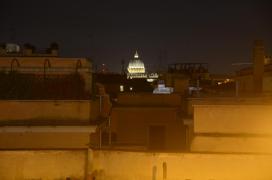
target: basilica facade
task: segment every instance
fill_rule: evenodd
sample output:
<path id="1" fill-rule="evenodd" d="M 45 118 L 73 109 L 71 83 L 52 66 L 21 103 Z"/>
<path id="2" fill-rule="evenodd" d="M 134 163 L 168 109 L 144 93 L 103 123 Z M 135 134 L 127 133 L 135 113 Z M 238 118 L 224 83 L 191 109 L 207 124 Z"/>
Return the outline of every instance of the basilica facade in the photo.
<path id="1" fill-rule="evenodd" d="M 158 78 L 158 74 L 156 73 L 147 73 L 146 70 L 144 63 L 139 57 L 138 52 L 136 51 L 133 59 L 130 60 L 127 69 L 127 78 L 129 79 L 133 79 L 137 78 L 150 80 L 153 79 L 153 80 Z"/>

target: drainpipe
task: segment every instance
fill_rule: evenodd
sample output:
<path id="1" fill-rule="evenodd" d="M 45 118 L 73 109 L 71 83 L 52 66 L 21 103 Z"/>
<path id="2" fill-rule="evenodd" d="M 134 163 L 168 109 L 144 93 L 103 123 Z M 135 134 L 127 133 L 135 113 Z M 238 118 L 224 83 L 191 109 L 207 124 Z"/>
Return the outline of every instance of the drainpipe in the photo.
<path id="1" fill-rule="evenodd" d="M 199 90 L 200 86 L 200 82 L 198 77 L 197 82 L 197 97 L 201 96 L 200 95 L 199 91 L 201 90 Z"/>
<path id="2" fill-rule="evenodd" d="M 108 120 L 108 125 L 109 127 L 108 126 L 109 130 L 109 146 L 111 146 L 111 117 L 109 115 Z"/>
<path id="3" fill-rule="evenodd" d="M 101 149 L 102 145 L 102 129 L 101 131 L 102 128 L 100 126 L 99 131 L 99 149 Z"/>
<path id="4" fill-rule="evenodd" d="M 236 78 L 235 87 L 235 94 L 237 98 L 239 95 L 239 82 Z"/>
<path id="5" fill-rule="evenodd" d="M 102 110 L 102 95 L 99 95 L 99 111 L 101 114 Z"/>

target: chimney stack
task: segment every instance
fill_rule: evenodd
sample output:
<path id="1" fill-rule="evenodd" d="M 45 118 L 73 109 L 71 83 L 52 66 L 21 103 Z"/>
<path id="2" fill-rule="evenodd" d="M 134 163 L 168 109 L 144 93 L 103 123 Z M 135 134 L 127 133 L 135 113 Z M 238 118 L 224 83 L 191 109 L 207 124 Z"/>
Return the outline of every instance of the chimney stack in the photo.
<path id="1" fill-rule="evenodd" d="M 256 40 L 254 41 L 253 58 L 253 78 L 254 92 L 258 94 L 263 92 L 263 82 L 264 66 L 264 62 L 265 52 L 263 42 L 262 40 Z"/>

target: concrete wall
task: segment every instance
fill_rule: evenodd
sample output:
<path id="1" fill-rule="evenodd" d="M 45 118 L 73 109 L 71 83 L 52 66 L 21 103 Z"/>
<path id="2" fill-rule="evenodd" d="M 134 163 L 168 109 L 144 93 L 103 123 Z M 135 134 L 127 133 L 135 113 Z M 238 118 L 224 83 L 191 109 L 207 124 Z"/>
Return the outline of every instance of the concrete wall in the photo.
<path id="1" fill-rule="evenodd" d="M 169 153 L 135 152 L 97 150 L 89 150 L 88 152 L 84 150 L 76 151 L 62 150 L 51 150 L 47 151 L 42 150 L 38 151 L 0 151 L 0 180 L 19 180 L 40 179 L 45 180 L 54 179 L 65 180 L 68 176 L 73 180 L 79 180 L 87 178 L 91 180 L 95 177 L 96 180 L 183 180 L 272 180 L 271 166 L 272 162 L 272 155 L 240 154 L 220 154 L 180 153 Z"/>
<path id="2" fill-rule="evenodd" d="M 169 73 L 165 74 L 165 80 L 166 86 L 171 87 L 175 88 L 174 89 L 174 92 L 181 93 L 179 94 L 183 94 L 188 90 L 189 82 L 189 78 L 182 74 L 176 73 Z"/>
<path id="3" fill-rule="evenodd" d="M 236 105 L 194 105 L 194 133 L 235 133 L 256 134 L 267 134 L 272 135 L 272 105 Z"/>
<path id="4" fill-rule="evenodd" d="M 189 80 L 187 79 L 174 79 L 174 84 L 173 89 L 174 87 L 174 92 L 181 93 L 181 94 L 185 94 L 187 92 L 189 85 Z"/>
<path id="5" fill-rule="evenodd" d="M 231 137 L 225 136 L 211 136 L 195 135 L 191 144 L 191 151 L 196 152 L 213 152 L 234 153 L 272 153 L 272 138 L 270 137 L 257 137 L 235 136 Z"/>
<path id="6" fill-rule="evenodd" d="M 236 78 L 239 83 L 239 88 L 240 95 L 243 95 L 243 93 L 252 93 L 254 89 L 254 86 L 253 75 L 246 75 L 242 76 L 237 76 Z M 262 83 L 262 89 L 263 93 L 265 93 L 270 92 L 271 94 L 272 88 L 272 76 L 271 72 L 268 71 L 263 74 Z"/>
<path id="7" fill-rule="evenodd" d="M 90 134 L 88 133 L 72 133 L 74 132 L 66 133 L 31 133 L 25 132 L 27 133 L 0 133 L 0 149 L 68 149 L 77 149 L 88 148 L 90 143 Z"/>
<path id="8" fill-rule="evenodd" d="M 92 91 L 92 63 L 88 60 L 85 58 L 74 58 L 52 57 L 0 57 L 0 71 L 6 72 L 10 72 L 12 66 L 12 70 L 18 72 L 28 74 L 40 74 L 45 75 L 52 74 L 54 75 L 69 74 L 77 72 L 82 76 L 85 82 L 85 90 L 91 93 Z"/>
<path id="9" fill-rule="evenodd" d="M 234 154 L 194 154 L 172 153 L 151 153 L 133 152 L 111 151 L 94 151 L 92 157 L 92 167 L 90 171 L 97 175 L 97 179 L 110 180 L 179 180 L 271 180 L 272 178 L 271 166 L 272 162 L 272 155 L 256 155 Z M 163 173 L 163 163 L 165 163 L 165 173 Z"/>
<path id="10" fill-rule="evenodd" d="M 244 76 L 240 76 L 236 77 L 236 81 L 237 80 L 239 84 L 238 89 L 240 94 L 243 95 L 240 93 L 252 93 L 254 88 L 253 80 L 253 76 L 251 75 L 246 75 Z"/>
<path id="11" fill-rule="evenodd" d="M 58 100 L 54 101 L 50 100 L 46 101 L 46 100 L 29 101 L 5 100 L 0 100 L 0 122 L 7 121 L 9 122 L 21 120 L 45 121 L 51 121 L 49 120 L 58 121 L 64 121 L 62 122 L 74 120 L 75 122 L 84 121 L 88 121 L 97 117 L 98 113 L 99 102 L 85 101 L 72 101 Z"/>
<path id="12" fill-rule="evenodd" d="M 130 106 L 128 105 L 139 106 L 172 106 L 170 107 L 180 106 L 181 104 L 181 96 L 178 94 L 172 94 L 168 95 L 162 94 L 157 94 L 139 93 L 135 94 L 131 93 L 125 93 L 123 94 L 119 94 L 117 103 L 120 105 L 125 105 Z"/>
<path id="13" fill-rule="evenodd" d="M 86 162 L 86 151 L 66 151 L 51 150 L 47 151 L 0 151 L 0 179 L 3 180 L 53 180 L 53 179 L 64 180 L 68 177 L 74 180 L 83 180 L 85 176 Z"/>
<path id="14" fill-rule="evenodd" d="M 184 131 L 183 123 L 178 113 L 179 109 L 178 108 L 164 107 L 115 107 L 112 109 L 111 120 L 111 128 L 113 132 L 116 132 L 117 136 L 117 143 L 122 144 L 139 145 L 147 147 L 149 144 L 149 126 L 156 125 L 165 126 L 165 144 L 167 150 L 181 150 L 185 142 Z"/>
<path id="15" fill-rule="evenodd" d="M 51 68 L 67 68 L 76 69 L 78 59 L 80 61 L 81 65 L 82 68 L 91 70 L 90 69 L 92 68 L 92 64 L 85 58 L 72 58 L 52 57 L 0 57 L 0 67 L 3 68 L 8 68 L 5 70 L 9 71 L 11 66 L 11 64 L 16 58 L 19 65 L 18 67 L 16 62 L 15 64 L 14 62 L 14 68 L 20 68 L 16 70 L 27 68 L 41 68 L 42 72 L 45 64 L 45 60 L 48 60 L 51 66 Z"/>
<path id="16" fill-rule="evenodd" d="M 270 92 L 271 94 L 272 90 L 272 74 L 270 71 L 269 73 L 265 73 L 266 76 L 263 77 L 263 91 L 266 92 Z"/>
<path id="17" fill-rule="evenodd" d="M 64 101 L 60 100 L 54 101 L 28 101 L 6 100 L 2 100 L 0 103 L 0 125 L 7 126 L 18 125 L 27 126 L 44 125 L 51 126 L 60 125 L 64 126 L 67 125 L 86 125 L 92 123 L 92 121 L 96 120 L 99 114 L 99 101 Z M 49 132 L 4 132 L 0 132 L 0 149 L 48 149 L 53 148 L 57 149 L 70 148 L 77 149 L 84 148 L 88 148 L 90 144 L 90 134 L 86 132 Z"/>
<path id="18" fill-rule="evenodd" d="M 255 101 L 255 104 L 239 103 L 228 104 L 194 105 L 194 137 L 191 144 L 191 151 L 198 152 L 225 152 L 230 153 L 234 152 L 245 153 L 272 153 L 272 107 L 271 103 L 264 104 L 266 103 L 264 101 L 260 101 L 258 105 Z"/>

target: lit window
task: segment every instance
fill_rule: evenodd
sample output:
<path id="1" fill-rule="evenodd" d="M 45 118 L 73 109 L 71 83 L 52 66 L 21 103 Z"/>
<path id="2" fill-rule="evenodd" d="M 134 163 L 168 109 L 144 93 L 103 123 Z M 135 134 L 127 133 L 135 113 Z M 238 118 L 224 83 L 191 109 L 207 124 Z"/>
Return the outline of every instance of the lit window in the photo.
<path id="1" fill-rule="evenodd" d="M 122 85 L 120 85 L 120 92 L 124 92 L 124 86 Z"/>

